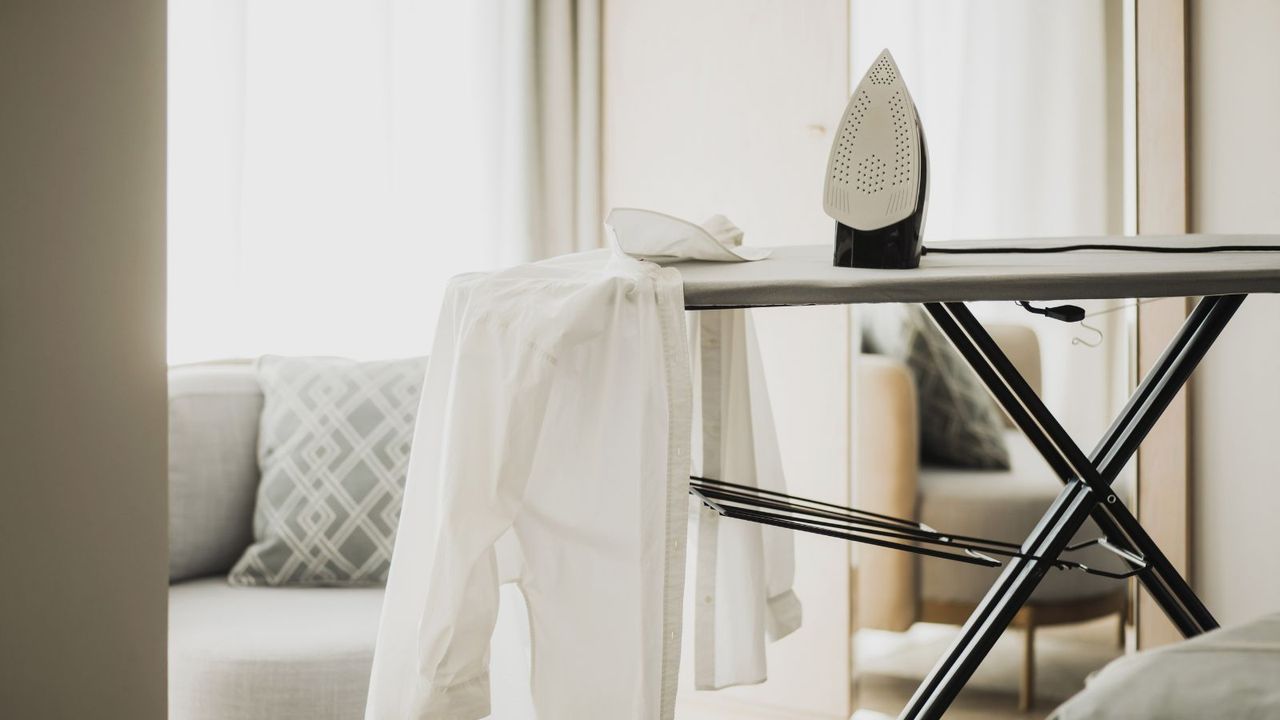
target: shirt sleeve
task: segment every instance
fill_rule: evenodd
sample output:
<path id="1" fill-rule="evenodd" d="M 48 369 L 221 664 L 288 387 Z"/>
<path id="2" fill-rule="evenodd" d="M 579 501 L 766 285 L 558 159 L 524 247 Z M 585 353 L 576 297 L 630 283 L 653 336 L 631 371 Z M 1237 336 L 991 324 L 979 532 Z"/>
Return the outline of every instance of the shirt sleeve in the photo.
<path id="1" fill-rule="evenodd" d="M 418 672 L 410 718 L 481 718 L 489 715 L 489 646 L 498 611 L 498 569 L 495 543 L 511 526 L 523 503 L 529 468 L 533 465 L 553 377 L 554 359 L 535 344 L 523 341 L 509 325 L 478 319 L 465 324 L 457 341 L 450 393 L 444 403 L 438 459 L 417 471 L 438 474 L 439 500 L 434 548 L 429 567 L 424 613 L 418 627 Z"/>
<path id="2" fill-rule="evenodd" d="M 744 312 L 744 348 L 752 431 L 752 448 L 754 452 L 758 487 L 771 491 L 785 493 L 787 489 L 773 415 L 755 330 L 749 313 Z M 768 609 L 766 629 L 770 640 L 776 641 L 790 634 L 800 627 L 802 620 L 802 606 L 793 589 L 795 568 L 794 531 L 767 526 L 762 528 L 765 578 Z"/>

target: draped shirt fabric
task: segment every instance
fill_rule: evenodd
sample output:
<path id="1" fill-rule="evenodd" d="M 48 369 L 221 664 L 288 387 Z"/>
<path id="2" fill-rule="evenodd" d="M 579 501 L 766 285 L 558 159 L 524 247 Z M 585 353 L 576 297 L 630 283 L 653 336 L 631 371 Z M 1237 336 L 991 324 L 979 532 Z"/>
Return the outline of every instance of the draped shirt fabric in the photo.
<path id="1" fill-rule="evenodd" d="M 678 271 L 605 250 L 572 255 L 498 272 L 457 277 L 446 292 L 424 386 L 398 534 L 383 608 L 366 712 L 367 720 L 422 718 L 478 719 L 490 715 L 490 650 L 502 582 L 514 582 L 526 601 L 532 652 L 531 696 L 538 718 L 672 718 L 680 661 L 689 520 L 688 475 L 693 468 L 742 472 L 729 480 L 754 484 L 760 474 L 772 488 L 782 481 L 756 352 L 745 352 L 751 329 L 741 311 L 720 311 L 716 328 L 687 327 Z M 790 590 L 792 563 L 789 535 L 696 512 L 698 600 L 712 599 L 695 610 L 697 686 L 716 687 L 764 680 L 763 637 L 783 635 L 799 623 L 799 606 Z M 714 373 L 702 372 L 703 337 L 721 345 Z M 694 429 L 695 405 L 699 424 L 714 425 L 726 442 Z M 757 453 L 755 437 L 770 435 Z"/>

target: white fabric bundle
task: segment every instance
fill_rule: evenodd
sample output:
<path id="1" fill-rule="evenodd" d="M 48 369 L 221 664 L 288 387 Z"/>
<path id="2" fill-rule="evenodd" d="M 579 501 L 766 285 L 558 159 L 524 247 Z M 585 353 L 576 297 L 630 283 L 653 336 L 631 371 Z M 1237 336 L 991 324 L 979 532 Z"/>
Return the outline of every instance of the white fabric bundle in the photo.
<path id="1" fill-rule="evenodd" d="M 747 351 L 750 329 L 740 311 L 710 314 L 687 334 L 679 273 L 607 250 L 573 255 L 488 275 L 461 276 L 451 284 L 442 310 L 422 399 L 397 542 L 384 605 L 366 715 L 371 720 L 414 718 L 481 718 L 490 714 L 490 642 L 498 612 L 500 582 L 515 582 L 526 600 L 532 645 L 532 702 L 538 718 L 668 718 L 673 717 L 683 609 L 688 476 L 693 469 L 733 473 L 732 481 L 781 488 L 781 473 L 757 356 Z M 764 680 L 764 634 L 780 636 L 799 624 L 799 606 L 790 590 L 793 557 L 787 534 L 702 513 L 698 549 L 698 596 L 714 600 L 696 610 L 697 685 L 715 687 Z M 691 390 L 689 338 L 698 346 L 698 395 Z M 695 406 L 705 432 L 695 433 L 691 424 Z M 691 438 L 698 438 L 699 456 L 691 460 Z"/>

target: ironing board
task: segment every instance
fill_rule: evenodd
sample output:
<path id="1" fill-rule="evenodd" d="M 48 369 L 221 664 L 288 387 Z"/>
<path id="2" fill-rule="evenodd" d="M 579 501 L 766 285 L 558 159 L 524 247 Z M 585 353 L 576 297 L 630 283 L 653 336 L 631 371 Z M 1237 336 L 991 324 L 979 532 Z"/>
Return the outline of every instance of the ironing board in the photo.
<path id="1" fill-rule="evenodd" d="M 1087 517 L 1092 518 L 1156 602 L 1186 638 L 1218 627 L 1215 619 L 1110 486 L 1249 293 L 1280 293 L 1280 252 L 1229 252 L 1202 254 L 1162 254 L 1112 251 L 1084 251 L 1056 254 L 926 255 L 917 270 L 882 270 L 833 267 L 831 245 L 776 247 L 768 259 L 751 263 L 674 262 L 683 277 L 686 307 L 691 310 L 894 302 L 921 303 L 1000 404 L 1063 481 L 1064 488 L 1017 550 L 954 642 L 913 695 L 900 718 L 939 719 L 1050 568 L 1062 566 L 1060 558 Z M 969 310 L 969 301 L 1185 297 L 1204 296 L 1090 454 L 1075 443 Z M 1085 242 L 1158 246 L 1280 245 L 1280 236 L 1177 235 L 1160 236 L 954 242 L 948 248 L 982 246 L 1053 247 Z"/>

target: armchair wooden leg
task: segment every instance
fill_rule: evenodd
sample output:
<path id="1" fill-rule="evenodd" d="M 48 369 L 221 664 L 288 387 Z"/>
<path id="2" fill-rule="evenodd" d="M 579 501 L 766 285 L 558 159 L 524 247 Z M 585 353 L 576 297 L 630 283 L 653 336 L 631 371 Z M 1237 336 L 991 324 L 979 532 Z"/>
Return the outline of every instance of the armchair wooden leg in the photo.
<path id="1" fill-rule="evenodd" d="M 1117 648 L 1123 651 L 1126 647 L 1126 625 L 1129 614 L 1129 594 L 1127 588 L 1118 615 L 1118 625 Z"/>
<path id="2" fill-rule="evenodd" d="M 1024 713 L 1029 711 L 1035 703 L 1035 665 L 1034 642 L 1036 625 L 1033 618 L 1029 618 L 1023 630 L 1024 634 L 1024 641 L 1022 667 L 1019 696 L 1019 711 Z"/>

